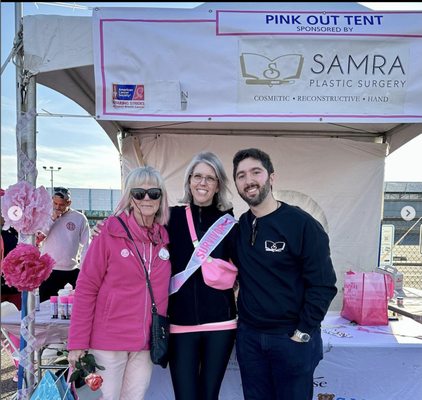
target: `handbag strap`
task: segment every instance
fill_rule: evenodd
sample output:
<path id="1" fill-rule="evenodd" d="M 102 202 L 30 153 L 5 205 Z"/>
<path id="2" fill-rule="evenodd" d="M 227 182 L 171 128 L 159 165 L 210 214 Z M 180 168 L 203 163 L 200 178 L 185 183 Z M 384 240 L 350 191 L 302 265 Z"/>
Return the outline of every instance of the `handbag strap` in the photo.
<path id="1" fill-rule="evenodd" d="M 197 247 L 199 243 L 196 233 L 193 220 L 192 212 L 189 204 L 185 208 L 188 225 L 190 234 L 193 244 L 195 248 Z"/>
<path id="2" fill-rule="evenodd" d="M 147 283 L 147 285 L 150 295 L 152 303 L 152 313 L 157 313 L 157 309 L 154 297 L 151 283 L 148 272 L 145 265 L 140 253 L 132 236 L 127 226 L 120 216 L 115 217 L 117 218 L 123 227 L 126 232 L 129 239 L 133 244 L 136 250 L 139 259 L 141 264 L 144 269 Z"/>

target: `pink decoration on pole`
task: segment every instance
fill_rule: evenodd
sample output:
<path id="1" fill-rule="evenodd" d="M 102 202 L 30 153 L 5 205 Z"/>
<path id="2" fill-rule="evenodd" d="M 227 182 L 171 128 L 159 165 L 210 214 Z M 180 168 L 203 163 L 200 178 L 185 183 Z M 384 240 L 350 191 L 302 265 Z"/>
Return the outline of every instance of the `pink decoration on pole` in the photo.
<path id="1" fill-rule="evenodd" d="M 42 255 L 37 247 L 31 244 L 19 243 L 16 248 L 9 252 L 1 264 L 3 274 L 7 285 L 16 287 L 20 291 L 31 291 L 39 287 L 43 281 L 47 279 L 51 273 L 55 262 L 51 256 L 47 254 Z"/>
<path id="2" fill-rule="evenodd" d="M 37 188 L 25 181 L 21 181 L 16 184 L 10 186 L 6 190 L 2 199 L 2 205 L 1 210 L 5 221 L 4 230 L 12 226 L 20 233 L 29 235 L 46 229 L 52 212 L 52 203 L 51 198 L 47 190 L 42 186 Z"/>

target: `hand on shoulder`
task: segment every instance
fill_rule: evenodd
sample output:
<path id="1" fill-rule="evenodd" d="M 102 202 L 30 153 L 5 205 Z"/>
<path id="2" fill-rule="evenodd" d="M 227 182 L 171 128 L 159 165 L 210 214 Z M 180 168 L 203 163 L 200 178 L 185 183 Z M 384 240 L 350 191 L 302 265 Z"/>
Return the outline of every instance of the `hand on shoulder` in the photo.
<path id="1" fill-rule="evenodd" d="M 99 235 L 101 232 L 104 226 L 105 222 L 107 219 L 108 218 L 103 219 L 105 220 L 99 221 L 91 228 L 91 237 L 92 239 Z"/>

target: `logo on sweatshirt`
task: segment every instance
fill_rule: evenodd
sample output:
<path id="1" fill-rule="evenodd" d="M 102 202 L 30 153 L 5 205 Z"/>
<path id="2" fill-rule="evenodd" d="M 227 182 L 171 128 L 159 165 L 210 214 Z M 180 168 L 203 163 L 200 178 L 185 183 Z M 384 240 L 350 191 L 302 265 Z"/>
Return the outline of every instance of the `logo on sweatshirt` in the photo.
<path id="1" fill-rule="evenodd" d="M 128 257 L 130 253 L 128 249 L 124 248 L 126 249 L 122 249 L 121 252 L 121 256 L 125 258 L 127 258 Z"/>
<path id="2" fill-rule="evenodd" d="M 285 242 L 280 242 L 282 241 L 276 242 L 274 242 L 270 240 L 266 240 L 265 243 L 265 251 L 272 252 L 281 252 L 284 250 L 285 246 Z"/>
<path id="3" fill-rule="evenodd" d="M 72 222 L 68 222 L 66 225 L 66 228 L 70 231 L 74 231 L 76 229 L 76 225 Z"/>

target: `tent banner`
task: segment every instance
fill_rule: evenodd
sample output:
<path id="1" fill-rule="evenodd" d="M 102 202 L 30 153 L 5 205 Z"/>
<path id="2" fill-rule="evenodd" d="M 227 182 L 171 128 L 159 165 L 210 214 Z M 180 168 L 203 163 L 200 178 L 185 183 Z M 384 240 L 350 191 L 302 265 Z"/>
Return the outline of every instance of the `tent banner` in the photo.
<path id="1" fill-rule="evenodd" d="M 393 122 L 422 122 L 422 12 L 384 12 L 344 10 L 334 11 L 295 11 L 283 9 L 285 3 L 272 3 L 271 10 L 263 9 L 264 5 L 252 2 L 254 9 L 245 9 L 239 2 L 239 9 L 224 10 L 223 3 L 207 3 L 193 9 L 131 8 L 98 8 L 93 11 L 93 39 L 97 118 L 108 120 L 166 121 L 315 122 Z M 311 9 L 317 5 L 308 2 L 307 7 Z M 345 3 L 351 7 L 355 3 Z"/>

